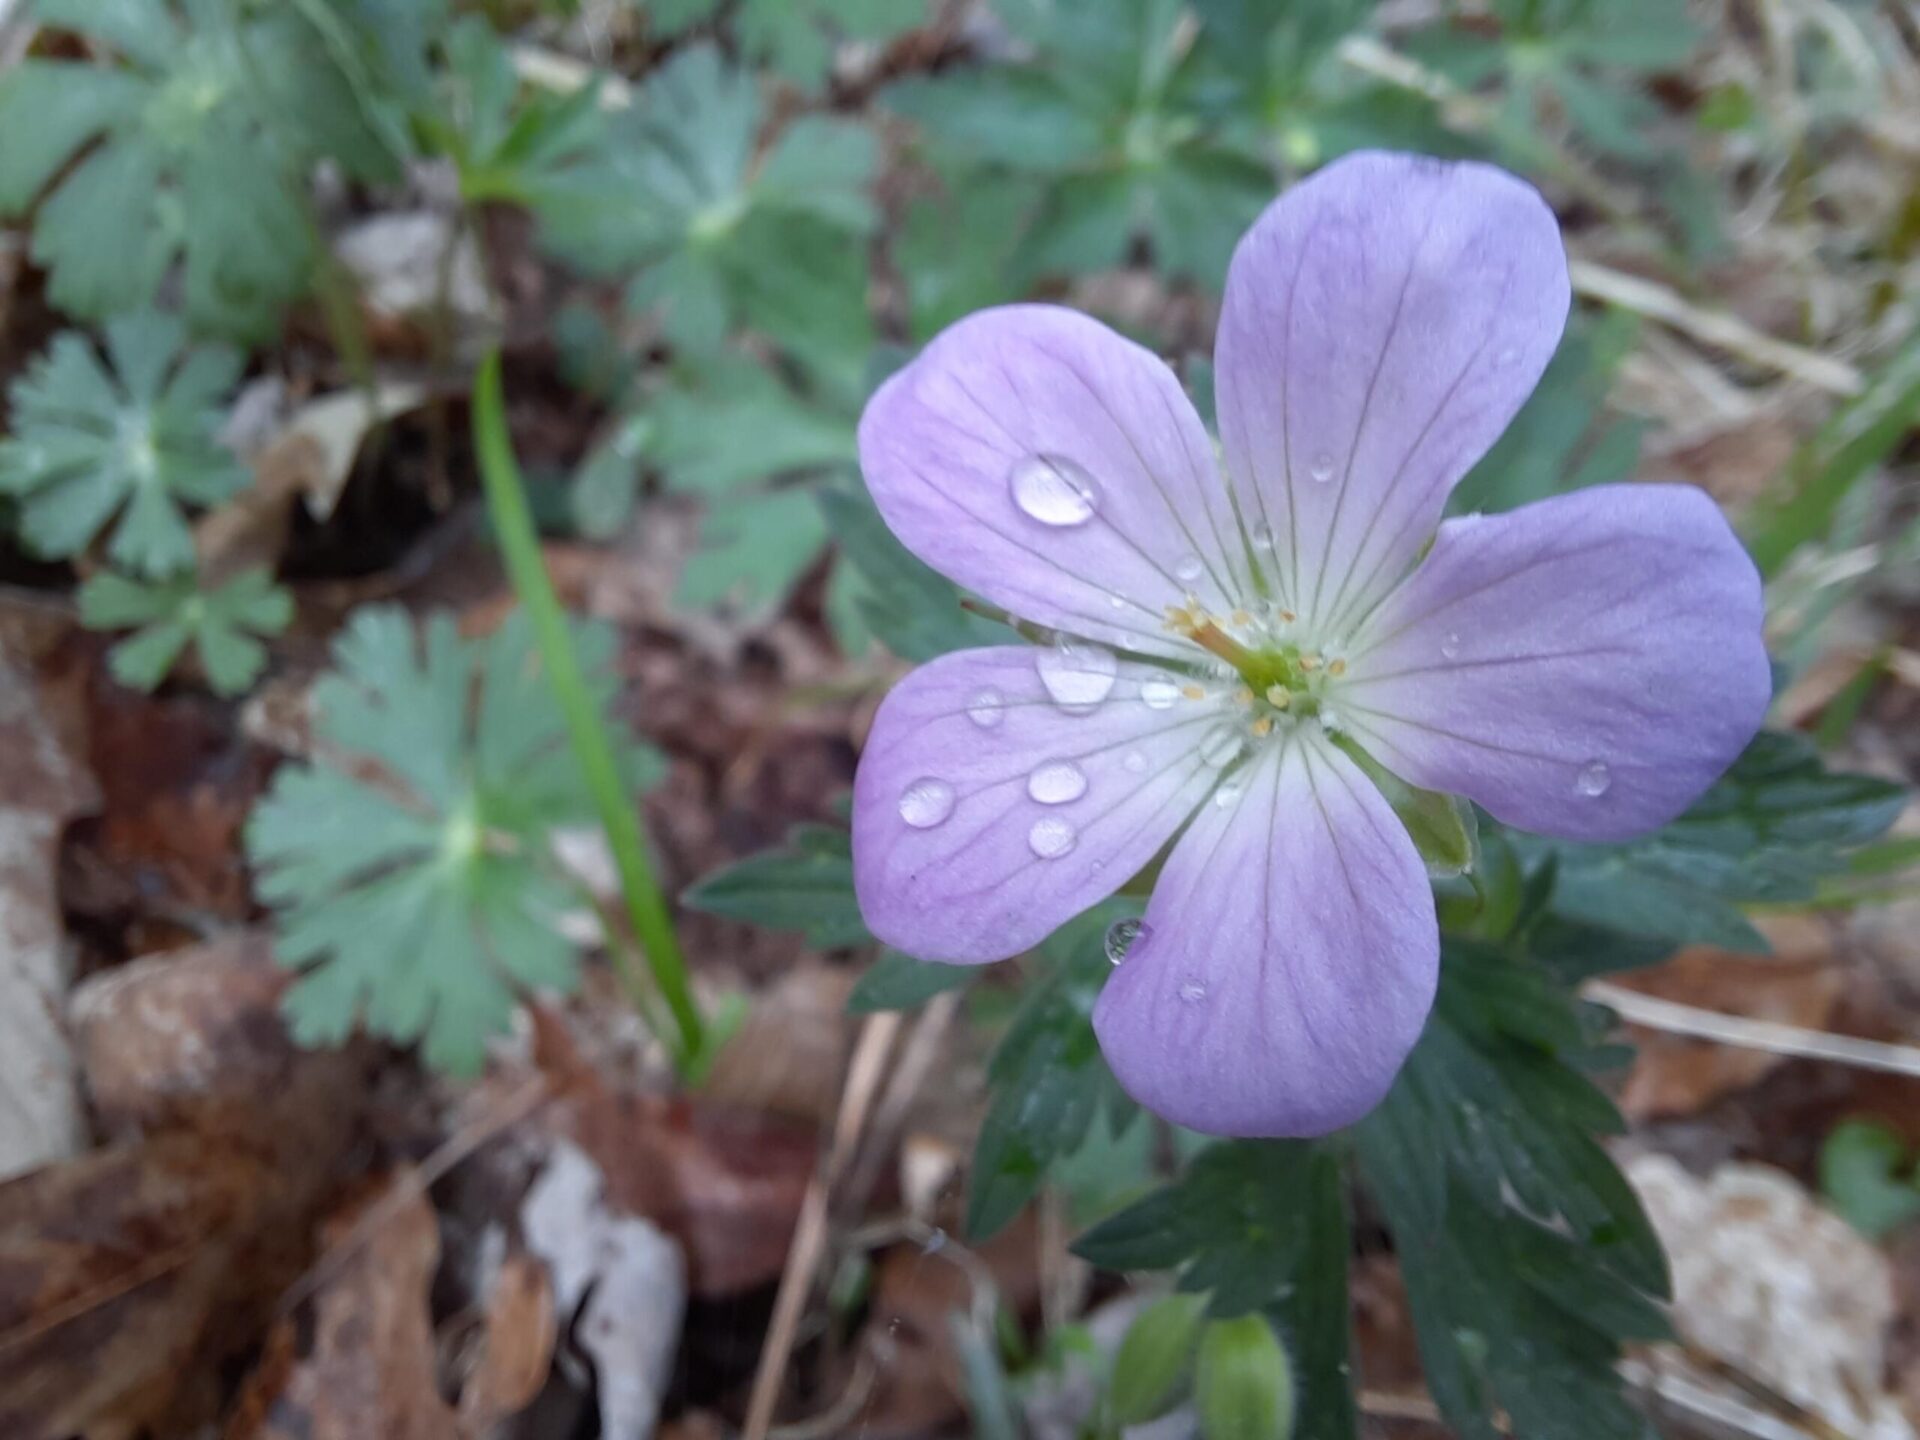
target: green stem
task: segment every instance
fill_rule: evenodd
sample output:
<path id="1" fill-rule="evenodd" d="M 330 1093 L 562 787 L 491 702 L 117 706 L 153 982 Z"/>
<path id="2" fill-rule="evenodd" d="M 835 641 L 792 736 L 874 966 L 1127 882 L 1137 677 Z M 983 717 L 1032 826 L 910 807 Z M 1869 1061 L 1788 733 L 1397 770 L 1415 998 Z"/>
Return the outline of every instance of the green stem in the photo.
<path id="1" fill-rule="evenodd" d="M 565 617 L 545 567 L 505 421 L 499 356 L 496 350 L 484 359 L 473 385 L 473 430 L 488 506 L 509 577 L 532 622 L 537 647 L 600 816 L 619 875 L 631 925 L 659 991 L 672 1014 L 678 1034 L 676 1064 L 683 1075 L 694 1073 L 701 1060 L 705 1034 L 668 907 L 651 867 L 637 811 L 623 788 L 612 747 L 585 683 L 567 629 Z"/>

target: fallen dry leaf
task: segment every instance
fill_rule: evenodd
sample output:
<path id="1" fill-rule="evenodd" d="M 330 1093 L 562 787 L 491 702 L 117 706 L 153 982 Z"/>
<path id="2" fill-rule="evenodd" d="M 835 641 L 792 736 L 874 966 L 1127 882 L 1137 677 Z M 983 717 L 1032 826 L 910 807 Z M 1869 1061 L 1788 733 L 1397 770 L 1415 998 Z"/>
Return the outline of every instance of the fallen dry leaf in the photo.
<path id="1" fill-rule="evenodd" d="M 254 1372 L 227 1429 L 231 1440 L 462 1440 L 458 1414 L 440 1395 L 429 1294 L 440 1251 L 437 1216 L 412 1172 L 402 1170 L 334 1216 L 326 1225 L 325 1246 L 356 1245 L 312 1300 L 311 1342 L 302 1347 L 294 1318 L 282 1318 L 268 1342 L 269 1364 Z M 365 1231 L 359 1223 L 373 1206 L 382 1206 L 380 1223 Z"/>
<path id="2" fill-rule="evenodd" d="M 1826 1025 L 1842 992 L 1842 975 L 1834 962 L 1832 932 L 1818 916 L 1784 916 L 1765 919 L 1760 925 L 1774 949 L 1770 956 L 1742 955 L 1705 946 L 1687 948 L 1662 965 L 1613 977 L 1624 988 L 1717 1012 L 1817 1029 Z M 1783 1062 L 1784 1057 L 1762 1050 L 1715 1043 L 1629 1026 L 1638 1051 L 1621 1097 L 1622 1110 L 1634 1119 L 1692 1115 L 1723 1096 L 1755 1084 Z"/>
<path id="3" fill-rule="evenodd" d="M 486 1440 L 500 1424 L 529 1406 L 548 1380 L 558 1333 L 555 1300 L 549 1269 L 538 1258 L 522 1253 L 507 1256 L 496 1275 L 488 1301 L 480 1357 L 460 1396 L 459 1417 L 466 1440 Z"/>
<path id="4" fill-rule="evenodd" d="M 1738 1163 L 1722 1166 L 1703 1182 L 1664 1155 L 1644 1154 L 1629 1162 L 1628 1171 L 1668 1254 L 1674 1277 L 1673 1323 L 1683 1341 L 1861 1440 L 1912 1440 L 1915 1432 L 1885 1388 L 1886 1335 L 1897 1311 L 1887 1256 L 1836 1216 L 1820 1207 L 1793 1178 L 1770 1167 Z"/>
<path id="5" fill-rule="evenodd" d="M 56 875 L 61 836 L 69 820 L 99 804 L 94 779 L 70 751 L 41 703 L 40 690 L 30 672 L 9 653 L 0 653 L 0 1179 L 77 1151 L 85 1137 L 71 1061 L 59 1014 L 71 979 L 72 959 L 61 912 Z"/>

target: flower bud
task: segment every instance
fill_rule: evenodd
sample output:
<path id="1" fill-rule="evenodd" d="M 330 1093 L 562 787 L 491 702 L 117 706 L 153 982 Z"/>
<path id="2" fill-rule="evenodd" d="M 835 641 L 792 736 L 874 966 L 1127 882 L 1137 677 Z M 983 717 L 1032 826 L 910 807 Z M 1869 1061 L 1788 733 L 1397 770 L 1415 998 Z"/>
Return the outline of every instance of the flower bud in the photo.
<path id="1" fill-rule="evenodd" d="M 1112 1418 L 1123 1427 L 1157 1419 L 1177 1401 L 1189 1369 L 1205 1305 L 1205 1296 L 1173 1294 L 1147 1307 L 1135 1318 L 1116 1354 L 1110 1391 Z"/>
<path id="2" fill-rule="evenodd" d="M 1203 1436 L 1208 1440 L 1288 1440 L 1293 1428 L 1293 1381 L 1290 1360 L 1271 1327 L 1262 1316 L 1255 1314 L 1208 1323 L 1201 1335 L 1195 1371 L 1195 1398 Z"/>

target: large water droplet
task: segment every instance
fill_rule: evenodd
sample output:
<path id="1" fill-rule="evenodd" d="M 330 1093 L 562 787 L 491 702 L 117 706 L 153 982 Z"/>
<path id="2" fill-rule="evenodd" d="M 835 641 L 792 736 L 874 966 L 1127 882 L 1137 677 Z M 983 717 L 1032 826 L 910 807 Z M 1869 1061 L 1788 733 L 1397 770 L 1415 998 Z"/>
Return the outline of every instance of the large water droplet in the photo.
<path id="1" fill-rule="evenodd" d="M 1174 574 L 1183 582 L 1191 583 L 1199 580 L 1204 571 L 1204 563 L 1197 554 L 1188 554 L 1176 562 Z"/>
<path id="2" fill-rule="evenodd" d="M 1098 488 L 1085 469 L 1065 457 L 1050 455 L 1033 455 L 1017 461 L 1010 472 L 1009 483 L 1014 502 L 1024 514 L 1045 525 L 1062 528 L 1082 525 L 1092 517 L 1097 507 Z"/>
<path id="3" fill-rule="evenodd" d="M 1309 472 L 1314 482 L 1323 484 L 1332 481 L 1336 467 L 1334 458 L 1330 453 L 1322 452 L 1312 458 Z"/>
<path id="4" fill-rule="evenodd" d="M 1591 798 L 1596 798 L 1606 794 L 1612 781 L 1609 765 L 1595 759 L 1583 767 L 1576 778 L 1575 787 L 1579 794 Z"/>
<path id="5" fill-rule="evenodd" d="M 1141 750 L 1135 749 L 1127 752 L 1122 760 L 1123 768 L 1128 772 L 1134 774 L 1142 774 L 1147 770 L 1149 763 L 1147 755 Z"/>
<path id="6" fill-rule="evenodd" d="M 1088 782 L 1084 772 L 1071 761 L 1057 760 L 1044 763 L 1029 774 L 1027 789 L 1029 796 L 1037 802 L 1050 805 L 1064 804 L 1076 800 L 1086 793 Z"/>
<path id="7" fill-rule="evenodd" d="M 1226 766 L 1240 754 L 1243 744 L 1243 737 L 1238 727 L 1230 724 L 1224 724 L 1214 729 L 1203 739 L 1200 752 L 1204 763 L 1217 768 Z"/>
<path id="8" fill-rule="evenodd" d="M 1044 859 L 1060 858 L 1070 852 L 1077 844 L 1077 833 L 1071 824 L 1058 816 L 1046 816 L 1034 822 L 1029 832 L 1029 845 L 1035 855 Z"/>
<path id="9" fill-rule="evenodd" d="M 1155 672 L 1141 682 L 1139 693 L 1143 703 L 1151 709 L 1160 710 L 1169 709 L 1179 699 L 1180 689 L 1172 677 L 1163 672 Z"/>
<path id="10" fill-rule="evenodd" d="M 949 817 L 955 806 L 955 791 L 949 783 L 934 777 L 922 777 L 909 785 L 899 799 L 899 811 L 902 818 L 908 825 L 918 829 L 928 829 L 939 825 Z"/>
<path id="11" fill-rule="evenodd" d="M 967 704 L 967 714 L 975 725 L 984 729 L 994 729 L 1004 720 L 1005 699 L 997 689 L 983 688 L 973 695 Z"/>
<path id="12" fill-rule="evenodd" d="M 1105 952 L 1111 963 L 1116 966 L 1123 962 L 1134 947 L 1152 936 L 1152 928 L 1139 918 L 1128 918 L 1114 922 L 1108 929 L 1105 936 Z"/>
<path id="13" fill-rule="evenodd" d="M 1192 1005 L 1202 1001 L 1206 997 L 1207 991 L 1206 986 L 1196 979 L 1189 979 L 1180 986 L 1177 993 L 1182 1001 Z"/>
<path id="14" fill-rule="evenodd" d="M 1457 658 L 1460 647 L 1460 637 L 1458 633 L 1450 631 L 1444 635 L 1439 647 L 1440 653 L 1443 658 L 1450 660 Z"/>
<path id="15" fill-rule="evenodd" d="M 1070 713 L 1085 713 L 1100 704 L 1113 689 L 1118 667 L 1117 661 L 1112 653 L 1100 647 L 1076 641 L 1065 641 L 1056 647 L 1040 651 L 1036 658 L 1036 665 L 1042 684 L 1057 705 Z"/>

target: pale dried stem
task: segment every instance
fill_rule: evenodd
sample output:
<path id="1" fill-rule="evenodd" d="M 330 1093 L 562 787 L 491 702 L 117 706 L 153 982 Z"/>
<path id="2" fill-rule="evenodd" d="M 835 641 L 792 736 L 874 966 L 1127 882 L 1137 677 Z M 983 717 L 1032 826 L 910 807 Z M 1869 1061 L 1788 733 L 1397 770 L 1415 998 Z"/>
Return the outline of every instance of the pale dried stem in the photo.
<path id="1" fill-rule="evenodd" d="M 1920 1078 L 1920 1047 L 1863 1039 L 1781 1023 L 1742 1017 L 1642 994 L 1606 981 L 1593 980 L 1581 987 L 1582 997 L 1612 1009 L 1624 1019 L 1649 1029 L 1769 1053 L 1830 1062 L 1868 1070 Z"/>

